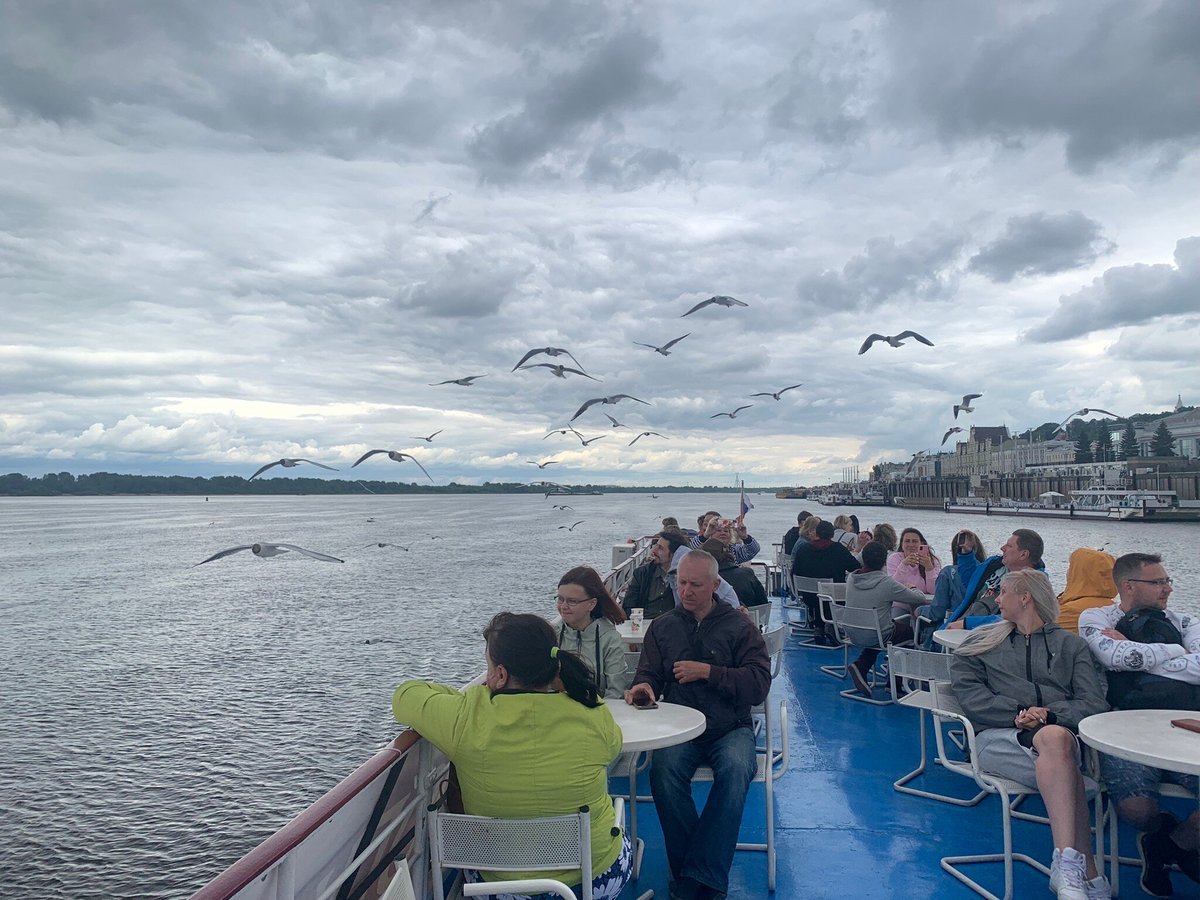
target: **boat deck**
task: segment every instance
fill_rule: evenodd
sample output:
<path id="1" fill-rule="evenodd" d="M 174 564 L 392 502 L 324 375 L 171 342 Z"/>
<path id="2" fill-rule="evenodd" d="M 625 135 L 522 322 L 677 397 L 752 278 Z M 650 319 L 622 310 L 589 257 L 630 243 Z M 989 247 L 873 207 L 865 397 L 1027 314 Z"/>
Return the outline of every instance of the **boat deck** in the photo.
<path id="1" fill-rule="evenodd" d="M 873 706 L 840 697 L 838 692 L 851 685 L 819 672 L 819 665 L 841 662 L 841 651 L 803 649 L 790 637 L 784 651 L 784 666 L 772 689 L 772 702 L 787 702 L 790 745 L 790 768 L 776 783 L 777 898 L 884 900 L 915 897 L 969 898 L 978 896 L 939 867 L 942 856 L 997 852 L 1002 849 L 998 800 L 992 795 L 970 809 L 893 791 L 893 781 L 916 766 L 919 754 L 916 710 L 899 706 Z M 639 805 L 639 833 L 647 845 L 640 881 L 630 885 L 624 896 L 633 897 L 652 887 L 657 898 L 668 899 L 667 870 L 661 833 L 651 802 Z M 731 872 L 729 898 L 767 897 L 766 853 L 739 850 Z M 1013 820 L 1014 849 L 1049 863 L 1053 848 L 1048 826 Z M 974 793 L 974 783 L 931 764 L 926 774 L 911 784 L 966 798 Z M 765 841 L 763 784 L 752 784 L 743 820 L 742 840 Z M 1015 864 L 1015 898 L 1048 896 L 1047 879 L 1027 866 Z M 974 877 L 997 894 L 1003 894 L 1003 868 L 999 863 L 971 867 Z M 1121 897 L 1146 898 L 1138 883 L 1139 867 L 1122 866 Z M 1174 872 L 1175 898 L 1200 897 L 1200 886 Z M 1135 833 L 1122 829 L 1121 852 L 1136 856 Z M 1035 797 L 1027 809 L 1042 811 Z M 649 794 L 644 774 L 639 791 Z M 772 621 L 779 620 L 777 599 Z M 696 786 L 698 799 L 707 788 Z"/>

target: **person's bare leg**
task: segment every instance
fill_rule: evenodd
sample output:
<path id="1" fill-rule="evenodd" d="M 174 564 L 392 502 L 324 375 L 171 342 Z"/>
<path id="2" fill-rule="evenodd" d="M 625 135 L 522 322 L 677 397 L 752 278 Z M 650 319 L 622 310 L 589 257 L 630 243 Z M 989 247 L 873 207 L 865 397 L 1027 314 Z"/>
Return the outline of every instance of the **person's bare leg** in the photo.
<path id="1" fill-rule="evenodd" d="M 1050 725 L 1040 729 L 1034 737 L 1034 747 L 1038 752 L 1035 769 L 1037 782 L 1050 821 L 1054 846 L 1059 849 L 1072 848 L 1084 855 L 1086 878 L 1091 879 L 1098 875 L 1091 846 L 1090 825 L 1084 787 L 1075 752 L 1075 739 L 1072 733 L 1063 727 Z"/>

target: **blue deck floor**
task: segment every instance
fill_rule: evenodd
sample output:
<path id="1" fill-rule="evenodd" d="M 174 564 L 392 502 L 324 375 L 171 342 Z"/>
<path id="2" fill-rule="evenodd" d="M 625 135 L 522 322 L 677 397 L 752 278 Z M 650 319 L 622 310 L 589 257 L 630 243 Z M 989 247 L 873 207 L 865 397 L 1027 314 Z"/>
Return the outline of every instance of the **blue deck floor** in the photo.
<path id="1" fill-rule="evenodd" d="M 790 768 L 776 783 L 777 898 L 884 900 L 919 897 L 970 898 L 978 896 L 939 867 L 941 856 L 998 852 L 1002 849 L 998 800 L 989 796 L 972 809 L 895 792 L 892 782 L 916 766 L 919 754 L 916 710 L 895 706 L 876 707 L 842 698 L 837 693 L 851 685 L 820 673 L 818 666 L 842 661 L 841 651 L 800 649 L 793 637 L 785 645 L 783 670 L 772 689 L 772 703 L 786 702 L 789 716 Z M 628 898 L 652 888 L 657 898 L 668 899 L 666 862 L 661 833 L 651 802 L 639 805 L 639 833 L 647 844 L 642 877 L 625 892 Z M 731 873 L 730 898 L 768 897 L 765 852 L 738 851 Z M 1049 863 L 1053 848 L 1048 827 L 1014 820 L 1014 849 Z M 974 783 L 933 765 L 914 786 L 971 797 Z M 762 784 L 753 784 L 743 819 L 742 840 L 765 841 Z M 1050 897 L 1046 877 L 1017 863 L 1014 898 Z M 971 867 L 975 878 L 997 894 L 1003 894 L 1003 870 L 997 864 Z M 1121 897 L 1146 898 L 1138 883 L 1140 867 L 1125 865 L 1121 873 Z M 1174 872 L 1175 898 L 1200 898 L 1200 886 Z M 1135 832 L 1122 829 L 1122 854 L 1136 856 Z M 644 777 L 640 792 L 649 793 Z M 698 799 L 705 789 L 696 787 Z"/>

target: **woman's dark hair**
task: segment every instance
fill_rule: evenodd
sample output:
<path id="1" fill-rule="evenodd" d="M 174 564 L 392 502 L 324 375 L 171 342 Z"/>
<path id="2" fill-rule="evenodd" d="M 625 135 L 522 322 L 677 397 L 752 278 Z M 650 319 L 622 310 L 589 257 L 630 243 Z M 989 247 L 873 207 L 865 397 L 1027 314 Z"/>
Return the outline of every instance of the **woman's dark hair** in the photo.
<path id="1" fill-rule="evenodd" d="M 662 529 L 679 529 L 679 524 L 677 518 L 673 517 L 664 517 L 662 520 Z"/>
<path id="2" fill-rule="evenodd" d="M 863 568 L 869 571 L 879 571 L 883 569 L 886 563 L 889 552 L 883 543 L 876 541 L 871 541 L 864 546 L 861 554 L 862 558 Z"/>
<path id="3" fill-rule="evenodd" d="M 982 542 L 978 535 L 967 529 L 962 529 L 955 534 L 952 540 L 950 556 L 949 558 L 956 561 L 959 554 L 961 552 L 960 547 L 961 539 L 964 534 L 968 534 L 973 537 L 975 546 L 974 553 L 976 560 L 981 562 L 985 560 L 987 555 Z"/>
<path id="4" fill-rule="evenodd" d="M 939 561 L 920 530 L 914 527 L 905 527 L 900 534 L 899 545 L 901 549 L 904 536 L 911 533 L 917 536 L 921 544 L 929 548 L 929 554 L 932 562 L 939 562 Z M 925 577 L 926 571 L 924 566 L 917 566 L 922 577 Z"/>
<path id="5" fill-rule="evenodd" d="M 718 539 L 710 538 L 702 543 L 699 549 L 709 554 L 715 558 L 719 565 L 733 562 L 731 553 L 728 547 Z"/>
<path id="6" fill-rule="evenodd" d="M 596 570 L 588 566 L 578 566 L 565 573 L 559 581 L 559 586 L 574 585 L 581 587 L 586 593 L 587 597 L 595 599 L 596 603 L 591 612 L 591 619 L 607 618 L 614 624 L 620 624 L 626 620 L 626 616 L 622 608 L 609 593 Z"/>
<path id="7" fill-rule="evenodd" d="M 673 555 L 686 541 L 686 536 L 678 530 L 667 529 L 655 535 L 655 538 L 661 538 L 668 542 L 670 549 Z"/>
<path id="8" fill-rule="evenodd" d="M 891 552 L 897 549 L 898 541 L 896 533 L 893 527 L 887 523 L 878 523 L 873 531 L 874 540 L 881 543 Z"/>
<path id="9" fill-rule="evenodd" d="M 857 535 L 861 530 L 861 528 L 859 520 L 856 514 L 850 514 L 849 518 L 851 522 L 853 531 Z"/>
<path id="10" fill-rule="evenodd" d="M 569 652 L 558 652 L 554 631 L 546 620 L 537 615 L 502 612 L 496 615 L 483 631 L 489 655 L 494 663 L 504 666 L 517 686 L 529 689 L 540 689 L 549 687 L 560 677 L 567 696 L 591 709 L 601 704 L 599 689 L 591 672 L 586 664 Z"/>

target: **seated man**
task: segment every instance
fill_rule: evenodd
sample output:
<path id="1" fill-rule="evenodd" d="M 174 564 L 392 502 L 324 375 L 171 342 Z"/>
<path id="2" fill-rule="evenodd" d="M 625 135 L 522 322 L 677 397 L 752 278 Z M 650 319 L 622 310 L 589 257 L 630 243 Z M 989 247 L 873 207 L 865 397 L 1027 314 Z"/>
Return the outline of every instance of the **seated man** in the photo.
<path id="1" fill-rule="evenodd" d="M 675 550 L 667 575 L 667 580 L 672 589 L 675 609 L 681 606 L 681 592 L 677 576 L 677 570 L 682 561 L 692 550 L 686 545 L 682 545 Z M 719 599 L 737 609 L 741 609 L 742 605 L 735 588 L 718 575 L 718 582 L 715 592 Z"/>
<path id="2" fill-rule="evenodd" d="M 734 562 L 739 565 L 754 558 L 761 549 L 759 543 L 749 535 L 743 521 L 743 514 L 734 520 L 726 519 L 714 514 L 708 517 L 700 532 L 691 539 L 690 549 L 698 549 L 705 540 L 716 538 L 727 546 Z M 734 543 L 733 538 L 736 533 L 740 543 Z"/>
<path id="3" fill-rule="evenodd" d="M 840 583 L 845 581 L 846 573 L 854 571 L 860 567 L 859 561 L 843 545 L 832 540 L 835 529 L 832 522 L 822 521 L 816 527 L 814 539 L 807 543 L 797 543 L 793 557 L 792 569 L 793 575 Z M 833 647 L 839 644 L 827 631 L 826 626 L 819 615 L 817 594 L 802 591 L 800 598 L 808 609 L 808 616 L 814 630 L 813 643 Z"/>
<path id="4" fill-rule="evenodd" d="M 754 735 L 751 726 L 750 708 L 765 701 L 771 685 L 771 664 L 762 636 L 752 622 L 715 597 L 718 563 L 707 552 L 690 551 L 680 563 L 678 571 L 682 606 L 655 619 L 647 632 L 634 684 L 624 695 L 631 704 L 659 699 L 692 707 L 704 712 L 707 728 L 702 735 L 687 743 L 654 751 L 651 768 L 651 788 L 662 827 L 673 883 L 670 897 L 685 900 L 725 897 L 747 790 L 757 770 Z M 702 813 L 697 814 L 690 781 L 702 764 L 713 769 L 714 781 Z"/>
<path id="5" fill-rule="evenodd" d="M 965 588 L 962 601 L 948 618 L 945 628 L 955 629 L 972 628 L 998 621 L 999 611 L 996 600 L 1000 592 L 1000 582 L 1005 574 L 1031 568 L 1044 572 L 1042 557 L 1044 545 L 1040 535 L 1030 529 L 1021 528 L 1014 531 L 1001 549 L 1000 554 L 990 557 L 975 569 L 970 581 Z"/>
<path id="6" fill-rule="evenodd" d="M 1115 708 L 1200 709 L 1200 617 L 1178 613 L 1166 607 L 1173 587 L 1158 555 L 1131 552 L 1117 559 L 1111 572 L 1119 594 L 1119 602 L 1083 611 L 1079 619 L 1080 633 L 1108 674 L 1108 702 Z M 1143 862 L 1141 884 L 1146 892 L 1157 897 L 1171 896 L 1173 890 L 1167 868 L 1173 862 L 1193 881 L 1200 881 L 1200 813 L 1193 811 L 1184 824 L 1158 807 L 1157 786 L 1161 781 L 1180 784 L 1193 794 L 1198 790 L 1197 777 L 1161 770 L 1102 754 L 1102 774 L 1120 817 L 1144 833 L 1138 838 Z"/>
<path id="7" fill-rule="evenodd" d="M 726 545 L 715 539 L 711 539 L 703 543 L 700 549 L 712 555 L 718 562 L 718 573 L 721 579 L 732 586 L 743 608 L 769 604 L 769 599 L 761 582 L 750 567 L 735 564 Z"/>
<path id="8" fill-rule="evenodd" d="M 668 576 L 673 555 L 684 543 L 682 535 L 675 531 L 665 531 L 657 534 L 651 548 L 651 560 L 634 570 L 622 601 L 622 606 L 627 615 L 635 608 L 643 609 L 644 618 L 648 620 L 675 607 L 674 594 Z"/>
<path id="9" fill-rule="evenodd" d="M 784 555 L 791 556 L 795 546 L 800 537 L 800 527 L 812 514 L 806 510 L 799 512 L 797 519 L 797 524 L 788 530 L 784 535 L 782 541 Z"/>

